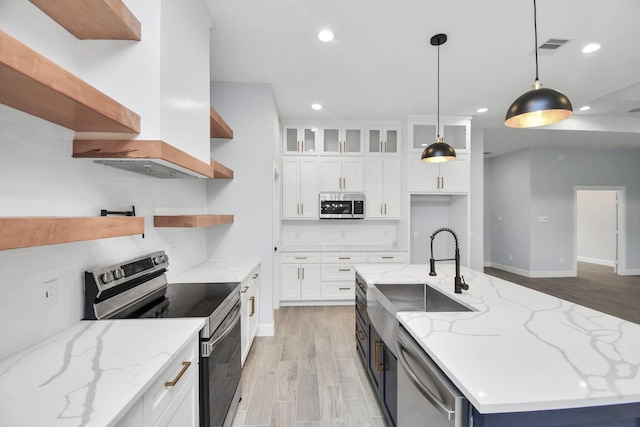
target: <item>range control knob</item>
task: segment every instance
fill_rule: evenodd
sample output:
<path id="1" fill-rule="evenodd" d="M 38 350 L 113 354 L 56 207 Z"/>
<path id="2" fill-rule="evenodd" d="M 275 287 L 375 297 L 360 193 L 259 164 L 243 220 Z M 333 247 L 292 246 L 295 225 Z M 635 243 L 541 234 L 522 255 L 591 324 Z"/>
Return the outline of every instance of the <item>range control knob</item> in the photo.
<path id="1" fill-rule="evenodd" d="M 112 272 L 112 273 L 115 280 L 119 280 L 120 279 L 124 276 L 122 271 L 121 269 L 117 269 Z"/>
<path id="2" fill-rule="evenodd" d="M 113 274 L 110 272 L 108 272 L 101 275 L 100 278 L 103 284 L 107 284 L 113 281 L 114 279 Z"/>

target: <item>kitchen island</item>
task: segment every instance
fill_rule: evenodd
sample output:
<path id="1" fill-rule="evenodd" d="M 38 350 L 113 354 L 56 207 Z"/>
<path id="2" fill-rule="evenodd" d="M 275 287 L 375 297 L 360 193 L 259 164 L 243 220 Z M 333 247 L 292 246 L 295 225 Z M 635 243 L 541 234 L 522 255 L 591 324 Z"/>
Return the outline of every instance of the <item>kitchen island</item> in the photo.
<path id="1" fill-rule="evenodd" d="M 0 361 L 0 426 L 41 427 L 93 426 L 100 427 L 116 425 L 142 398 L 145 393 L 158 381 L 169 381 L 177 375 L 171 365 L 176 357 L 182 359 L 188 349 L 192 354 L 192 364 L 185 370 L 181 385 L 189 378 L 195 376 L 195 422 L 197 423 L 198 334 L 205 322 L 200 318 L 185 319 L 146 319 L 83 321 L 37 344 L 22 350 Z M 141 416 L 147 416 L 147 425 L 163 413 L 148 414 L 168 407 L 160 405 L 159 392 L 146 405 L 154 407 L 143 415 L 142 403 L 139 407 Z"/>
<path id="2" fill-rule="evenodd" d="M 472 310 L 464 312 L 397 312 L 397 319 L 469 401 L 477 414 L 495 414 L 495 419 L 514 413 L 537 413 L 572 414 L 587 409 L 587 413 L 627 412 L 640 419 L 640 325 L 556 298 L 470 269 L 461 268 L 470 290 L 454 294 L 454 265 L 437 265 L 437 276 L 429 277 L 429 265 L 356 264 L 356 271 L 368 286 L 380 284 L 426 283 Z"/>

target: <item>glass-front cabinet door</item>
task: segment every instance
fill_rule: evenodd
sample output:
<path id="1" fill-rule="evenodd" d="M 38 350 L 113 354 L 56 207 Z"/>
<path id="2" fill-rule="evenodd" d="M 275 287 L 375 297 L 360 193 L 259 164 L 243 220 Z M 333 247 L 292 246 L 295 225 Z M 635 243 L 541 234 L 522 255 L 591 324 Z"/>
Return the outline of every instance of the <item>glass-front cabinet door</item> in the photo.
<path id="1" fill-rule="evenodd" d="M 450 145 L 457 151 L 468 152 L 470 145 L 470 121 L 466 119 L 456 119 L 446 118 L 440 120 L 440 128 L 439 132 L 440 136 L 444 138 L 444 142 Z M 410 121 L 409 126 L 410 135 L 409 136 L 409 141 L 412 150 L 423 150 L 429 145 L 435 142 L 438 131 L 436 118 L 422 119 L 414 121 Z"/>
<path id="2" fill-rule="evenodd" d="M 286 126 L 283 130 L 283 154 L 316 154 L 317 149 L 318 129 L 314 126 Z"/>
<path id="3" fill-rule="evenodd" d="M 362 137 L 363 133 L 361 129 L 353 127 L 327 127 L 323 129 L 323 152 L 329 154 L 337 154 L 358 155 L 362 153 Z"/>
<path id="4" fill-rule="evenodd" d="M 392 154 L 397 154 L 399 149 L 399 130 L 394 128 L 369 128 L 367 134 L 368 139 L 367 144 L 367 154 L 383 154 L 387 153 Z"/>

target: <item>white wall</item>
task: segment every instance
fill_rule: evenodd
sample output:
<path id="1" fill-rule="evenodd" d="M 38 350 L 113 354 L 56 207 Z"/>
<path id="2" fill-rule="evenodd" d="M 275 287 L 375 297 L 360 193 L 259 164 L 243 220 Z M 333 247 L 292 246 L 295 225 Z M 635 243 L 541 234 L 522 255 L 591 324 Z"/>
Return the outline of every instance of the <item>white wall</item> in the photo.
<path id="1" fill-rule="evenodd" d="M 162 249 L 171 254 L 170 269 L 174 272 L 179 272 L 206 260 L 206 233 L 201 229 L 153 228 L 153 215 L 172 213 L 201 213 L 206 211 L 206 184 L 204 180 L 164 180 L 151 178 L 96 164 L 89 160 L 71 158 L 73 133 L 69 130 L 10 108 L 0 105 L 0 216 L 99 216 L 100 209 L 127 210 L 135 205 L 137 215 L 145 218 L 145 236 L 118 237 L 100 240 L 0 251 L 0 358 L 22 347 L 33 343 L 80 320 L 83 316 L 83 272 Z M 56 304 L 45 305 L 43 283 L 56 280 L 59 292 Z"/>
<path id="2" fill-rule="evenodd" d="M 609 266 L 614 266 L 616 255 L 616 191 L 606 190 L 577 190 L 577 260 Z"/>
<path id="3" fill-rule="evenodd" d="M 211 180 L 208 185 L 208 213 L 235 214 L 234 224 L 210 228 L 208 232 L 208 259 L 235 260 L 257 259 L 261 261 L 261 276 L 259 310 L 260 333 L 273 328 L 273 234 L 273 139 L 279 132 L 278 115 L 271 86 L 267 84 L 211 82 L 211 100 L 214 107 L 234 131 L 234 138 L 230 140 L 211 140 L 211 156 L 234 171 L 234 180 Z"/>

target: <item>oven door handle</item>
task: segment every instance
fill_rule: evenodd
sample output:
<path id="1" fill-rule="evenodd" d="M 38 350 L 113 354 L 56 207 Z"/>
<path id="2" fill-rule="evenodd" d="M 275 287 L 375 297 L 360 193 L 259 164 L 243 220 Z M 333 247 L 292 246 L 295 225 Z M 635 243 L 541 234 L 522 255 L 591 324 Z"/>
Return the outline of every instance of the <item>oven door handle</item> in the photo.
<path id="1" fill-rule="evenodd" d="M 202 344 L 202 357 L 208 357 L 211 353 L 213 349 L 218 343 L 229 335 L 234 327 L 236 326 L 240 319 L 240 310 L 238 306 L 234 319 L 229 327 L 217 338 L 214 341 L 205 343 Z"/>

